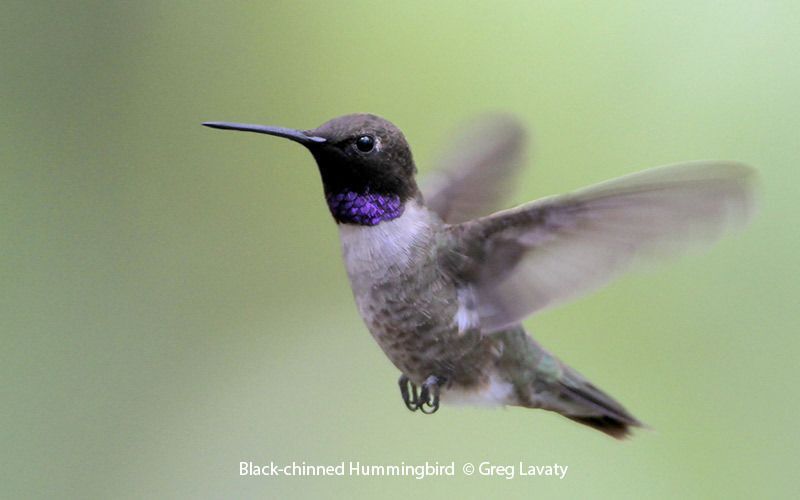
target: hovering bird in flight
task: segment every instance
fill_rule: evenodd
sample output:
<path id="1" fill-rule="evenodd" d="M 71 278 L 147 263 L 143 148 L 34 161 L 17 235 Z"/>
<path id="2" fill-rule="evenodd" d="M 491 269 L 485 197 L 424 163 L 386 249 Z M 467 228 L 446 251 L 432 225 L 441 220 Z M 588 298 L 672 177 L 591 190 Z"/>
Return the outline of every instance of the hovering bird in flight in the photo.
<path id="1" fill-rule="evenodd" d="M 693 162 L 649 169 L 567 194 L 549 197 L 491 214 L 506 193 L 519 164 L 526 134 L 517 121 L 504 115 L 487 118 L 470 128 L 455 145 L 443 168 L 419 188 L 415 178 L 417 169 L 409 146 L 401 131 L 389 121 L 371 114 L 352 114 L 330 120 L 316 129 L 303 131 L 270 126 L 219 122 L 203 123 L 208 127 L 255 132 L 286 138 L 307 147 L 317 162 L 327 203 L 339 230 L 344 261 L 359 311 L 371 334 L 401 374 L 399 384 L 404 403 L 410 409 L 433 414 L 442 402 L 464 402 L 485 405 L 510 405 L 554 411 L 619 439 L 641 424 L 623 406 L 543 348 L 527 334 L 521 323 L 524 318 L 604 285 L 636 259 L 717 239 L 725 230 L 745 223 L 752 210 L 752 168 L 738 163 L 722 161 Z"/>

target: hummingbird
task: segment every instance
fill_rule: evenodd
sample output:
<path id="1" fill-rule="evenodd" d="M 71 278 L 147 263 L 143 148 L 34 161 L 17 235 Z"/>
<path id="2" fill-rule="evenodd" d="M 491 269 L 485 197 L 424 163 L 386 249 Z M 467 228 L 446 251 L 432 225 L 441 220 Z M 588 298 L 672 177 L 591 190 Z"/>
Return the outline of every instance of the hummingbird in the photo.
<path id="1" fill-rule="evenodd" d="M 368 330 L 401 374 L 398 384 L 406 408 L 432 414 L 442 403 L 537 408 L 552 411 L 621 440 L 643 424 L 618 402 L 537 343 L 522 326 L 523 319 L 605 285 L 637 260 L 716 240 L 727 229 L 744 225 L 752 211 L 754 169 L 741 163 L 723 161 L 698 161 L 648 169 L 563 195 L 552 196 L 494 213 L 518 168 L 525 138 L 524 127 L 508 115 L 485 118 L 461 137 L 441 170 L 417 185 L 417 169 L 408 142 L 399 128 L 377 115 L 361 113 L 337 117 L 312 130 L 227 122 L 205 122 L 211 128 L 253 132 L 285 138 L 304 146 L 316 160 L 328 208 L 338 228 L 344 263 L 358 310 Z"/>

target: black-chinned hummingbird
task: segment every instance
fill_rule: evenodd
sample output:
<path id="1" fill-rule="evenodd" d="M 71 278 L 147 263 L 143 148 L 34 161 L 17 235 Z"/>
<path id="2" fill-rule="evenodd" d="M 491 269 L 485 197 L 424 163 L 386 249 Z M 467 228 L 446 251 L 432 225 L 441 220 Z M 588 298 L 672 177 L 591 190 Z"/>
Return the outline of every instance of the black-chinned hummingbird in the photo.
<path id="1" fill-rule="evenodd" d="M 491 117 L 462 140 L 448 162 L 452 165 L 419 189 L 415 177 L 417 171 L 409 145 L 400 130 L 389 121 L 371 114 L 352 114 L 330 120 L 316 129 L 302 131 L 278 127 L 221 122 L 203 123 L 214 128 L 256 132 L 290 139 L 306 147 L 316 159 L 329 209 L 338 226 L 344 260 L 358 310 L 371 334 L 401 374 L 399 384 L 406 407 L 432 414 L 441 403 L 462 402 L 484 405 L 510 405 L 551 410 L 619 439 L 641 424 L 623 406 L 536 343 L 522 327 L 522 319 L 607 283 L 636 258 L 681 249 L 691 243 L 713 241 L 727 228 L 744 223 L 752 211 L 752 169 L 739 163 L 716 161 L 694 162 L 650 169 L 564 195 L 548 197 L 489 215 L 504 193 L 518 162 L 525 134 L 520 124 L 508 117 Z"/>

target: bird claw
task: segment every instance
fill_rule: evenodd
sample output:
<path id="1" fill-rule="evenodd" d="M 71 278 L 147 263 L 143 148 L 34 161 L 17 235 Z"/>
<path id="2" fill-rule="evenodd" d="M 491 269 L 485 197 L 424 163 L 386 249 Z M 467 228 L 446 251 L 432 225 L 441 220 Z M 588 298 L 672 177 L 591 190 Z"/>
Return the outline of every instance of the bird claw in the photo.
<path id="1" fill-rule="evenodd" d="M 440 392 L 440 387 L 444 384 L 445 379 L 432 375 L 428 377 L 422 385 L 420 391 L 404 374 L 399 378 L 398 382 L 403 400 L 407 408 L 411 411 L 419 410 L 425 414 L 431 414 L 436 412 L 439 408 Z"/>
<path id="2" fill-rule="evenodd" d="M 416 411 L 418 408 L 419 395 L 418 394 L 417 386 L 411 383 L 409 379 L 404 374 L 399 378 L 398 382 L 403 400 L 406 407 L 411 411 Z M 409 392 L 409 388 L 412 390 Z"/>

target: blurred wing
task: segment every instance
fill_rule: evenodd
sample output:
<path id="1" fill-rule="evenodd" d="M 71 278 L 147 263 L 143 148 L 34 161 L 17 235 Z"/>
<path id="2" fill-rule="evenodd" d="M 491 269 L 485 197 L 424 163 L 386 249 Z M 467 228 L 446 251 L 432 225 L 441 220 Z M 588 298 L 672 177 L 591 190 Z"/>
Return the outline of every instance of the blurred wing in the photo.
<path id="1" fill-rule="evenodd" d="M 517 323 L 534 312 L 563 302 L 604 285 L 626 268 L 635 258 L 679 251 L 694 243 L 713 242 L 728 228 L 745 224 L 753 210 L 753 169 L 745 165 L 728 162 L 695 162 L 652 169 L 616 179 L 565 195 L 546 198 L 470 222 L 449 227 L 463 254 L 453 272 L 473 290 L 482 329 L 489 332 Z"/>
<path id="2" fill-rule="evenodd" d="M 486 215 L 497 209 L 499 204 L 507 195 L 512 178 L 521 165 L 526 134 L 522 125 L 515 119 L 507 115 L 493 115 L 475 121 L 453 141 L 452 146 L 440 162 L 441 167 L 426 177 L 421 188 L 427 207 L 439 215 L 447 223 L 458 223 Z"/>

